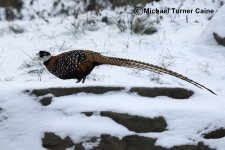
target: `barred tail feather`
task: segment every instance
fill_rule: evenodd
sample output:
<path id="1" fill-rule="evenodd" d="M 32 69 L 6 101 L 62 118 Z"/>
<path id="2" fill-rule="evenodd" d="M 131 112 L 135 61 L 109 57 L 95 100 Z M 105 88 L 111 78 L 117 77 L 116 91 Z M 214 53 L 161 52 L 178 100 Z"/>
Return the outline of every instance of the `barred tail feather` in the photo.
<path id="1" fill-rule="evenodd" d="M 95 61 L 101 64 L 107 64 L 111 65 L 120 66 L 124 67 L 137 69 L 151 71 L 160 74 L 164 73 L 169 75 L 174 76 L 190 83 L 202 89 L 203 88 L 207 90 L 213 94 L 217 95 L 217 94 L 208 88 L 191 79 L 188 78 L 178 73 L 168 69 L 160 67 L 155 65 L 142 62 L 128 59 L 119 58 L 113 57 L 109 57 L 101 55 L 98 56 L 100 57 L 96 57 Z"/>

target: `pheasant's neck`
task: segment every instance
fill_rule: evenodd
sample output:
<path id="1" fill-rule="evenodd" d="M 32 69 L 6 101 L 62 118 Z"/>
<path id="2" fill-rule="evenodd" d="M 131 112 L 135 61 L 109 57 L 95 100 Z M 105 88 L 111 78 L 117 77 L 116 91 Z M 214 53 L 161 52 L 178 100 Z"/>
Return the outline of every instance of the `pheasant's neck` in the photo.
<path id="1" fill-rule="evenodd" d="M 52 55 L 50 58 L 43 62 L 46 67 L 48 66 L 49 62 L 52 58 Z"/>

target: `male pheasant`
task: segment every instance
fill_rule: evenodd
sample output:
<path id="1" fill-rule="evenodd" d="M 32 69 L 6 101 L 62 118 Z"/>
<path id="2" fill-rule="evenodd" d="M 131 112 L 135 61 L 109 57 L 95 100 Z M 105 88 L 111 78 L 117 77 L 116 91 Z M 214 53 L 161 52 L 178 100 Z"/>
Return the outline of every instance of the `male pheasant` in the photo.
<path id="1" fill-rule="evenodd" d="M 173 71 L 155 65 L 142 62 L 134 60 L 120 58 L 114 57 L 110 57 L 104 56 L 99 53 L 93 51 L 87 50 L 73 50 L 54 56 L 52 56 L 49 52 L 45 51 L 40 51 L 37 55 L 40 60 L 43 60 L 43 62 L 46 67 L 50 73 L 61 79 L 77 79 L 77 83 L 81 81 L 82 79 L 82 83 L 84 83 L 87 75 L 89 75 L 94 68 L 94 67 L 105 64 L 108 65 L 112 65 L 124 67 L 128 68 L 132 68 L 141 70 L 145 70 L 155 72 L 161 74 L 163 73 L 168 74 L 181 79 L 190 83 L 202 89 L 203 88 L 214 94 L 216 94 L 215 92 L 193 80 Z"/>

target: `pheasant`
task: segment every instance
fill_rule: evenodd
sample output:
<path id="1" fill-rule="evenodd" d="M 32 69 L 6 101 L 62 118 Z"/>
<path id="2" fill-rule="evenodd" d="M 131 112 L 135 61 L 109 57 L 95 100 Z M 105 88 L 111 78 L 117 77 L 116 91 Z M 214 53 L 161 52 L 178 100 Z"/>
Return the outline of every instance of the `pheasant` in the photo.
<path id="1" fill-rule="evenodd" d="M 101 55 L 100 53 L 88 50 L 74 50 L 66 52 L 65 52 L 55 56 L 52 56 L 49 52 L 45 51 L 39 51 L 39 53 L 37 53 L 37 59 L 42 60 L 48 71 L 57 77 L 61 79 L 77 79 L 77 83 L 79 83 L 82 79 L 82 83 L 84 83 L 87 75 L 89 75 L 93 69 L 97 66 L 102 65 L 112 65 L 135 69 L 151 71 L 160 74 L 166 74 L 179 78 L 196 86 L 201 89 L 203 88 L 216 95 L 216 93 L 204 86 L 195 81 L 180 74 L 171 70 L 154 65 L 134 60 L 120 58 L 114 57 L 109 57 Z"/>

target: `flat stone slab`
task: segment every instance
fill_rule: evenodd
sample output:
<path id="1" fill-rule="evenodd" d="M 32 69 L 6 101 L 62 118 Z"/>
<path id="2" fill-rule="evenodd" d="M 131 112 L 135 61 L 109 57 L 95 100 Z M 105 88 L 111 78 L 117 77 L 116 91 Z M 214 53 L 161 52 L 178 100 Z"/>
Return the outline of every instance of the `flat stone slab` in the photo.
<path id="1" fill-rule="evenodd" d="M 138 133 L 155 132 L 162 132 L 166 130 L 167 124 L 164 118 L 162 117 L 150 118 L 139 116 L 126 114 L 113 112 L 108 111 L 104 111 L 99 113 L 101 114 L 99 115 L 103 116 L 108 117 L 112 119 L 116 122 L 124 126 L 130 130 Z"/>
<path id="2" fill-rule="evenodd" d="M 121 139 L 118 138 L 107 134 L 103 134 L 99 137 L 97 137 L 91 138 L 95 140 L 88 140 L 92 143 L 95 141 L 97 142 L 97 139 L 100 139 L 100 142 L 95 147 L 91 148 L 88 149 L 91 150 L 213 150 L 201 143 L 199 143 L 196 145 L 187 145 L 175 146 L 171 148 L 166 148 L 161 146 L 157 146 L 155 145 L 156 139 L 137 135 L 130 135 L 126 136 Z M 42 146 L 45 148 L 53 150 L 63 150 L 67 148 L 71 148 L 70 149 L 74 148 L 74 150 L 86 150 L 84 144 L 85 143 L 86 145 L 89 141 L 80 142 L 82 143 L 77 143 L 71 140 L 71 138 L 67 136 L 67 137 L 63 139 L 59 136 L 55 134 L 50 132 L 46 132 L 45 134 L 44 132 L 44 136 L 42 139 Z"/>
<path id="3" fill-rule="evenodd" d="M 43 96 L 49 94 L 51 94 L 56 97 L 64 96 L 82 93 L 100 94 L 104 94 L 108 92 L 119 92 L 123 91 L 129 93 L 135 93 L 141 96 L 147 97 L 151 97 L 151 98 L 159 96 L 165 96 L 170 97 L 176 99 L 187 99 L 191 97 L 194 93 L 193 91 L 182 88 L 176 88 L 156 87 L 151 88 L 145 87 L 132 87 L 127 91 L 125 87 L 114 87 L 94 86 L 86 86 L 88 87 L 84 87 L 64 88 L 52 88 L 40 89 L 26 90 L 25 93 L 29 93 L 36 96 L 36 97 Z"/>
<path id="4" fill-rule="evenodd" d="M 130 115 L 126 113 L 120 113 L 108 111 L 103 111 L 101 112 L 94 112 L 96 113 L 102 115 L 100 116 L 108 117 L 115 121 L 115 122 L 124 126 L 131 131 L 133 131 L 137 133 L 156 132 L 161 132 L 166 131 L 167 124 L 165 119 L 163 118 L 165 117 L 156 117 L 152 118 L 139 116 L 135 115 Z M 81 112 L 81 113 L 86 115 L 87 116 L 91 116 L 95 113 L 93 112 Z"/>
<path id="5" fill-rule="evenodd" d="M 148 97 L 149 97 L 166 96 L 171 98 L 178 99 L 187 99 L 191 97 L 194 93 L 193 91 L 182 88 L 175 88 L 159 87 L 150 88 L 146 87 L 133 87 L 128 91 L 132 93 L 134 92 L 141 96 Z"/>
<path id="6" fill-rule="evenodd" d="M 49 94 L 51 94 L 55 96 L 56 97 L 71 95 L 76 94 L 82 93 L 99 94 L 103 94 L 109 92 L 113 92 L 117 91 L 118 92 L 126 89 L 123 87 L 112 87 L 94 86 L 89 86 L 87 87 L 66 88 L 56 88 L 38 89 L 24 91 L 27 92 L 38 97 L 39 96 L 43 96 Z"/>

